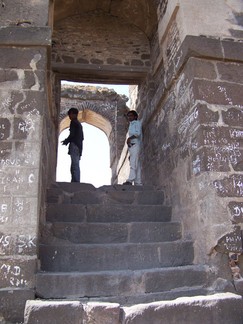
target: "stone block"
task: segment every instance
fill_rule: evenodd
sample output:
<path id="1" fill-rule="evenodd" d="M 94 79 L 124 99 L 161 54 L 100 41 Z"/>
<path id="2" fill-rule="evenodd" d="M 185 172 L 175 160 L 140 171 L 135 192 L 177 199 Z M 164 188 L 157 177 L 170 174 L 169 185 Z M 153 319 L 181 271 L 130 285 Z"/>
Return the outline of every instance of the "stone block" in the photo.
<path id="1" fill-rule="evenodd" d="M 223 53 L 220 40 L 215 38 L 215 39 L 209 37 L 199 36 L 195 36 L 187 35 L 175 55 L 173 59 L 173 64 L 171 64 L 171 68 L 168 70 L 166 78 L 167 78 L 167 84 L 170 84 L 172 80 L 177 73 L 181 68 L 184 63 L 191 57 L 198 58 L 203 58 L 203 57 L 207 58 L 209 57 L 217 59 L 223 59 Z"/>
<path id="2" fill-rule="evenodd" d="M 184 72 L 189 79 L 191 80 L 194 78 L 199 78 L 204 79 L 213 80 L 217 78 L 217 76 L 214 63 L 210 61 L 207 59 L 203 59 L 191 57 L 188 61 L 185 67 Z"/>
<path id="3" fill-rule="evenodd" d="M 193 133 L 198 126 L 202 124 L 216 123 L 219 118 L 219 114 L 216 110 L 215 112 L 211 110 L 204 104 L 199 103 L 192 107 L 194 108 L 185 114 L 186 115 L 180 116 L 176 116 L 182 119 L 179 122 L 178 133 L 182 138 L 181 140 L 188 136 L 189 134 Z"/>
<path id="4" fill-rule="evenodd" d="M 226 172 L 230 171 L 230 158 L 228 153 L 215 148 L 216 147 L 211 147 L 213 148 L 203 148 L 199 150 L 193 154 L 192 165 L 193 175 L 197 175 L 202 172 L 208 171 L 215 172 Z"/>
<path id="5" fill-rule="evenodd" d="M 152 206 L 144 205 L 141 212 L 141 206 L 131 205 L 124 205 L 122 206 L 118 205 L 114 205 L 110 206 L 106 205 L 101 206 L 99 205 L 87 205 L 87 221 L 90 222 L 140 222 L 151 221 L 166 222 L 171 220 L 171 208 L 166 206 L 156 205 Z"/>
<path id="6" fill-rule="evenodd" d="M 33 274 L 36 272 L 36 260 L 18 259 L 11 258 L 5 259 L 0 261 L 0 288 L 6 288 L 11 287 L 11 289 L 16 289 L 23 288 L 27 289 L 34 288 L 35 284 L 35 279 Z"/>
<path id="7" fill-rule="evenodd" d="M 23 323 L 24 321 L 24 314 L 25 304 L 27 300 L 35 299 L 35 295 L 34 290 L 22 289 L 13 290 L 9 289 L 9 290 L 5 289 L 7 290 L 0 290 L 0 314 L 5 318 L 6 322 L 15 323 Z"/>
<path id="8" fill-rule="evenodd" d="M 234 105 L 237 106 L 242 104 L 241 92 L 242 92 L 243 85 L 238 84 L 234 83 L 219 82 L 215 82 L 206 80 L 194 80 L 192 84 L 191 90 L 193 94 L 194 100 L 201 100 L 211 104 L 230 106 Z"/>
<path id="9" fill-rule="evenodd" d="M 205 268 L 201 267 L 189 266 L 184 267 L 169 268 L 162 271 L 158 273 L 155 271 L 148 272 L 144 275 L 145 289 L 146 293 L 154 292 L 169 291 L 178 287 L 184 287 L 197 286 L 204 285 L 207 279 L 207 274 Z"/>
<path id="10" fill-rule="evenodd" d="M 41 143 L 39 142 L 25 141 L 15 141 L 15 154 L 11 164 L 17 167 L 19 166 L 26 167 L 38 167 L 39 165 L 39 161 L 36 157 L 36 152 L 40 152 Z"/>
<path id="11" fill-rule="evenodd" d="M 243 279 L 241 278 L 242 279 L 234 280 L 234 285 L 237 293 L 240 293 L 238 294 L 243 295 Z"/>
<path id="12" fill-rule="evenodd" d="M 31 65 L 35 65 L 35 67 L 39 70 L 46 70 L 47 58 L 47 53 L 45 48 L 25 48 L 17 47 L 13 48 L 7 47 L 2 47 L 1 49 L 0 56 L 1 66 L 5 68 L 6 70 L 9 69 L 18 69 L 31 70 Z"/>
<path id="13" fill-rule="evenodd" d="M 230 126 L 234 126 L 238 127 L 242 125 L 243 123 L 243 113 L 242 108 L 238 107 L 240 108 L 230 108 L 225 111 L 222 111 L 222 115 L 224 123 L 225 123 Z M 240 130 L 238 130 L 238 131 L 240 135 Z"/>
<path id="14" fill-rule="evenodd" d="M 209 296 L 184 297 L 171 301 L 162 301 L 144 305 L 137 305 L 129 307 L 124 307 L 124 323 L 129 324 L 144 324 L 153 323 L 168 324 L 166 323 L 174 324 L 178 323 L 183 324 L 193 324 L 202 322 L 202 318 L 204 323 L 221 323 L 228 324 L 235 323 L 239 324 L 242 322 L 243 312 L 243 306 L 242 297 L 238 295 L 230 293 L 224 293 L 222 294 L 217 294 Z"/>
<path id="15" fill-rule="evenodd" d="M 82 224 L 62 223 L 54 223 L 51 229 L 53 235 L 58 238 L 66 240 L 70 242 L 77 243 L 90 243 L 94 244 L 111 243 L 121 243 L 128 242 L 128 231 L 127 224 L 122 223 L 102 224 L 90 224 L 86 223 Z"/>
<path id="16" fill-rule="evenodd" d="M 137 193 L 137 203 L 141 205 L 163 205 L 164 201 L 164 192 L 162 191 L 142 191 Z"/>
<path id="17" fill-rule="evenodd" d="M 0 81 L 1 83 L 10 81 L 11 82 L 18 81 L 19 77 L 18 76 L 17 71 L 13 70 L 2 70 L 4 69 L 0 70 Z M 2 83 L 1 86 L 2 88 Z"/>
<path id="18" fill-rule="evenodd" d="M 130 237 L 129 242 L 137 243 L 162 242 L 166 242 L 173 241 L 181 239 L 181 227 L 180 223 L 164 223 L 160 222 L 162 223 L 132 223 L 130 226 Z"/>
<path id="19" fill-rule="evenodd" d="M 0 118 L 0 139 L 3 140 L 7 140 L 10 136 L 11 127 L 11 123 L 9 119 L 5 118 Z"/>
<path id="20" fill-rule="evenodd" d="M 5 22 L 4 26 L 9 25 L 14 25 L 28 27 L 31 25 L 37 26 L 39 25 L 44 26 L 48 25 L 48 1 L 44 1 L 35 5 L 26 0 L 20 1 L 22 0 L 15 0 L 17 1 L 10 0 L 8 3 L 3 5 L 0 17 L 1 17 L 1 20 Z"/>
<path id="21" fill-rule="evenodd" d="M 24 324 L 34 324 L 39 323 L 52 324 L 57 323 L 68 324 L 72 323 L 79 324 L 83 324 L 83 307 L 81 303 L 77 301 L 50 301 L 32 300 L 28 300 L 26 304 L 24 315 Z"/>
<path id="22" fill-rule="evenodd" d="M 10 141 L 5 141 L 7 142 L 1 141 L 0 159 L 0 163 L 1 167 L 5 166 L 9 164 L 12 164 L 11 161 L 10 157 L 12 152 L 13 143 Z"/>
<path id="23" fill-rule="evenodd" d="M 11 194 L 19 196 L 24 192 L 26 196 L 33 195 L 37 195 L 38 187 L 37 185 L 39 180 L 38 175 L 39 177 L 39 170 L 32 168 L 21 168 L 20 172 L 20 167 L 12 168 L 11 166 L 7 166 L 2 172 L 0 176 L 1 185 L 0 188 L 0 194 L 4 194 L 6 195 Z M 38 154 L 40 152 L 35 152 Z"/>
<path id="24" fill-rule="evenodd" d="M 1 44 L 6 46 L 7 45 L 18 46 L 16 45 L 25 46 L 51 46 L 51 32 L 52 34 L 51 28 L 45 26 L 43 27 L 34 27 L 22 28 L 19 26 L 7 26 L 9 27 L 1 28 L 0 31 L 0 42 Z M 0 12 L 0 16 L 1 18 L 1 14 Z"/>
<path id="25" fill-rule="evenodd" d="M 153 242 L 168 242 L 177 240 L 181 238 L 181 228 L 179 223 L 154 223 L 150 222 L 144 223 L 133 223 L 129 224 L 121 223 L 113 223 L 109 224 L 101 223 L 97 224 L 93 223 L 92 224 L 86 223 L 82 224 L 62 223 L 57 222 L 53 224 L 50 230 L 52 236 L 74 243 L 90 243 L 94 244 L 111 243 L 137 243 L 142 242 L 146 243 Z"/>
<path id="26" fill-rule="evenodd" d="M 27 197 L 14 197 L 12 200 L 12 211 L 10 219 L 11 224 L 18 226 L 22 225 L 24 226 L 26 225 L 26 221 L 28 221 L 28 225 L 35 227 L 38 222 L 37 218 L 36 217 L 36 212 L 38 209 L 38 200 L 37 198 Z"/>
<path id="27" fill-rule="evenodd" d="M 60 272 L 56 273 L 44 272 L 37 273 L 37 296 L 48 299 L 53 298 L 80 298 L 84 299 L 85 297 L 89 299 L 96 298 L 100 300 L 113 300 L 122 301 L 128 304 L 142 301 L 147 302 L 161 297 L 167 296 L 175 297 L 181 294 L 192 294 L 204 284 L 207 276 L 206 268 L 193 266 L 188 266 L 172 268 L 161 268 L 141 270 L 108 271 L 84 273 L 75 272 L 71 273 L 64 273 Z M 166 293 L 164 296 L 162 293 Z"/>
<path id="28" fill-rule="evenodd" d="M 243 223 L 243 202 L 231 201 L 230 203 L 229 201 L 228 207 L 230 211 L 232 217 L 232 221 L 237 224 L 239 223 Z"/>
<path id="29" fill-rule="evenodd" d="M 96 191 L 80 191 L 75 193 L 74 193 L 72 197 L 70 202 L 73 204 L 85 204 L 83 205 L 92 204 L 98 204 L 102 203 L 102 195 L 101 195 Z"/>
<path id="30" fill-rule="evenodd" d="M 20 234 L 19 230 L 17 234 L 13 233 L 6 233 L 0 232 L 0 251 L 1 255 L 7 256 L 16 255 L 36 255 L 37 250 L 36 245 L 36 236 L 33 234 Z"/>
<path id="31" fill-rule="evenodd" d="M 135 192 L 133 191 L 129 191 L 125 190 L 123 191 L 109 190 L 103 195 L 102 200 L 103 202 L 107 204 L 107 203 L 114 204 L 122 204 L 120 203 L 127 204 L 131 204 L 134 202 L 135 198 Z"/>
<path id="32" fill-rule="evenodd" d="M 100 296 L 101 298 L 123 296 L 130 296 L 137 293 L 144 293 L 143 274 L 141 271 L 133 271 L 128 270 L 124 271 L 108 271 L 85 273 L 76 272 L 70 273 L 53 273 L 41 272 L 37 274 L 37 295 L 43 298 L 84 298 L 86 297 L 91 298 Z"/>
<path id="33" fill-rule="evenodd" d="M 6 224 L 10 222 L 11 216 L 11 204 L 12 200 L 11 197 L 0 197 L 0 224 Z"/>
<path id="34" fill-rule="evenodd" d="M 84 317 L 83 324 L 97 324 L 95 323 L 104 324 L 120 324 L 121 322 L 120 323 L 121 314 L 120 305 L 116 303 L 106 303 L 92 302 L 88 302 L 84 307 Z"/>
<path id="35" fill-rule="evenodd" d="M 226 177 L 223 179 L 214 181 L 214 185 L 216 189 L 217 193 L 220 197 L 242 197 L 243 195 L 243 175 L 239 174 L 234 174 L 227 177 Z"/>
<path id="36" fill-rule="evenodd" d="M 222 46 L 224 53 L 224 58 L 228 60 L 239 62 L 241 62 L 243 61 L 241 53 L 243 49 L 243 45 L 241 41 L 229 41 L 223 40 L 222 42 Z"/>
<path id="37" fill-rule="evenodd" d="M 217 244 L 216 250 L 221 253 L 242 253 L 243 251 L 242 236 L 242 232 L 239 226 L 236 226 L 233 231 L 225 235 L 221 238 L 219 240 Z"/>
<path id="38" fill-rule="evenodd" d="M 23 118 L 19 117 L 15 117 L 14 120 L 14 124 L 13 139 L 20 140 L 36 141 L 38 143 L 40 138 L 41 128 L 41 119 L 38 115 L 37 109 L 36 111 L 32 110 L 29 115 L 30 116 Z"/>
<path id="39" fill-rule="evenodd" d="M 243 131 L 240 130 L 232 127 L 224 127 L 206 126 L 202 125 L 197 131 L 196 137 L 197 139 L 197 147 L 199 147 L 205 145 L 227 146 L 225 147 L 229 146 L 229 148 L 233 149 L 243 147 Z"/>
<path id="40" fill-rule="evenodd" d="M 44 110 L 46 106 L 46 95 L 43 91 L 43 87 L 41 90 L 41 82 L 42 82 L 41 78 L 44 77 L 44 72 L 40 71 L 42 72 L 36 73 L 38 74 L 40 79 L 35 79 L 35 83 L 32 88 L 32 91 L 24 91 L 19 93 L 20 97 L 23 96 L 21 97 L 23 98 L 14 104 L 18 107 L 17 111 L 19 115 L 25 114 L 25 121 L 26 119 L 29 127 L 30 125 L 30 118 L 34 119 L 33 120 L 31 125 L 33 129 L 39 117 L 43 115 Z M 33 131 L 32 135 L 35 139 L 36 137 L 34 135 L 39 132 L 35 129 L 35 134 Z"/>
<path id="41" fill-rule="evenodd" d="M 242 78 L 243 70 L 243 64 L 241 63 L 229 63 L 223 62 L 225 63 L 220 62 L 218 64 L 217 62 L 217 67 L 220 78 L 222 81 L 226 81 L 238 83 L 242 84 L 243 82 Z"/>
<path id="42" fill-rule="evenodd" d="M 23 89 L 36 90 L 38 90 L 43 91 L 45 86 L 45 74 L 41 71 L 36 70 L 34 71 L 25 71 L 24 74 L 24 80 Z M 34 97 L 36 98 L 36 93 L 34 93 Z M 39 108 L 39 105 L 38 106 Z M 23 112 L 23 109 L 22 110 Z"/>
<path id="43" fill-rule="evenodd" d="M 47 206 L 46 217 L 47 221 L 52 222 L 58 221 L 59 222 L 83 222 L 86 218 L 86 207 L 78 204 L 55 204 L 49 203 Z"/>
<path id="44" fill-rule="evenodd" d="M 193 259 L 193 247 L 192 242 L 187 241 L 183 242 L 176 241 L 174 242 L 139 244 L 106 244 L 80 245 L 76 244 L 75 246 L 66 244 L 67 245 L 40 245 L 40 251 L 41 269 L 44 271 L 78 271 L 82 272 L 95 271 L 118 270 L 127 270 L 146 269 L 163 267 L 178 266 L 192 263 Z"/>

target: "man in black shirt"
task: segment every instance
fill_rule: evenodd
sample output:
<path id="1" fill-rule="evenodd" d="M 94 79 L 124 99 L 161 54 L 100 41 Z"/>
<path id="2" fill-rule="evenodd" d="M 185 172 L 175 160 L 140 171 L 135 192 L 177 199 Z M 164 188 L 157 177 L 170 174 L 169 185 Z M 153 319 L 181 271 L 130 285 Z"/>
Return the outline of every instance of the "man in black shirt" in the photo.
<path id="1" fill-rule="evenodd" d="M 79 161 L 82 154 L 83 143 L 83 139 L 84 139 L 82 126 L 80 122 L 78 120 L 78 109 L 74 108 L 70 108 L 68 112 L 68 115 L 71 121 L 70 124 L 70 129 L 69 127 L 70 132 L 69 136 L 63 141 L 62 142 L 63 146 L 69 144 L 69 148 L 68 153 L 70 155 L 71 159 L 71 175 L 72 177 L 71 182 L 80 182 L 80 170 Z"/>

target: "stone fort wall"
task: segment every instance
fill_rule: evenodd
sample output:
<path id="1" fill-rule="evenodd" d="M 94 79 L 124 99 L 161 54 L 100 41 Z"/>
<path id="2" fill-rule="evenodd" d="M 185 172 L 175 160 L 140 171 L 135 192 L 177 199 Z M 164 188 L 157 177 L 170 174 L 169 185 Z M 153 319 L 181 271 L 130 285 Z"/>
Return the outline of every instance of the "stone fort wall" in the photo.
<path id="1" fill-rule="evenodd" d="M 122 1 L 111 1 L 112 5 L 105 1 L 77 1 L 59 0 L 57 7 L 52 1 L 2 0 L 0 6 L 0 43 L 1 48 L 0 73 L 1 118 L 0 125 L 1 151 L 0 228 L 0 314 L 6 320 L 21 321 L 25 300 L 35 298 L 35 274 L 38 267 L 38 241 L 39 231 L 45 220 L 45 192 L 55 176 L 56 156 L 61 93 L 59 80 L 87 81 L 138 85 L 132 107 L 138 110 L 143 124 L 144 138 L 143 172 L 144 182 L 165 190 L 166 203 L 173 206 L 173 219 L 182 221 L 184 239 L 194 239 L 195 255 L 194 263 L 205 263 L 213 265 L 218 277 L 225 278 L 228 265 L 228 257 L 233 254 L 242 269 L 242 201 L 243 191 L 242 158 L 242 46 L 242 14 L 242 0 L 205 0 L 203 4 L 200 0 Z M 235 286 L 240 293 L 240 288 L 235 281 Z"/>

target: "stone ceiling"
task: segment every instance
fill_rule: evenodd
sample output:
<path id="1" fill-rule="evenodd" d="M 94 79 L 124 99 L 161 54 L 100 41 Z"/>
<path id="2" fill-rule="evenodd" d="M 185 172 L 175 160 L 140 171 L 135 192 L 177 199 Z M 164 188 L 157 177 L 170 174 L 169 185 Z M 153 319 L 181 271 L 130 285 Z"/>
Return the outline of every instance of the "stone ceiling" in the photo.
<path id="1" fill-rule="evenodd" d="M 62 20 L 75 15 L 80 15 L 98 11 L 102 12 L 118 18 L 134 25 L 146 34 L 150 40 L 157 24 L 157 0 L 93 0 L 89 1 L 85 0 L 55 0 L 54 17 L 54 25 Z"/>

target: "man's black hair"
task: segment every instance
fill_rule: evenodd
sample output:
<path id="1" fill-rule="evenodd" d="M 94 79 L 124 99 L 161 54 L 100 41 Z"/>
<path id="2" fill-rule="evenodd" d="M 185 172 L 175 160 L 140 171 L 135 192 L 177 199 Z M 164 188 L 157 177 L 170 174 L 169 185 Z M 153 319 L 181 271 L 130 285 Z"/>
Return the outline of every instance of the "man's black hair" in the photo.
<path id="1" fill-rule="evenodd" d="M 79 112 L 78 109 L 77 109 L 73 107 L 69 109 L 68 114 L 68 115 L 72 113 L 76 115 L 78 115 Z"/>
<path id="2" fill-rule="evenodd" d="M 138 118 L 138 113 L 134 110 L 130 110 L 129 112 L 128 110 L 127 116 L 129 114 L 133 114 L 134 117 Z"/>

